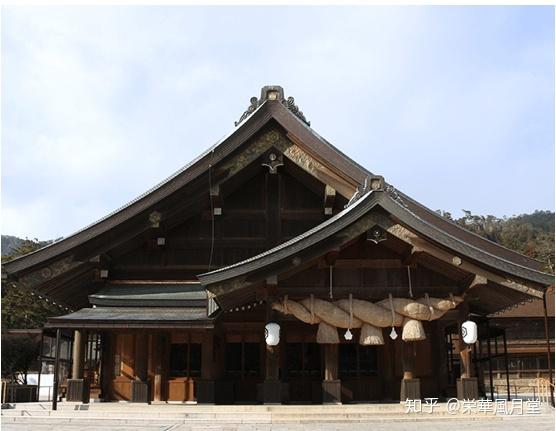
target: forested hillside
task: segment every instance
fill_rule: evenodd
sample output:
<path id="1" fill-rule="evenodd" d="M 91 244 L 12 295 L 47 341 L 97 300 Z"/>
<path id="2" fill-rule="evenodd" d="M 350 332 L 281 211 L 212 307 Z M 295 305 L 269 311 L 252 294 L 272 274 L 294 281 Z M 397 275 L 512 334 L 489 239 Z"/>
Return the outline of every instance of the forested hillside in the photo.
<path id="1" fill-rule="evenodd" d="M 531 214 L 524 214 L 508 218 L 499 218 L 490 215 L 486 216 L 475 215 L 468 211 L 464 210 L 464 216 L 454 219 L 450 213 L 438 211 L 445 217 L 473 232 L 505 247 L 519 252 L 544 263 L 546 272 L 554 273 L 555 212 L 538 210 Z"/>

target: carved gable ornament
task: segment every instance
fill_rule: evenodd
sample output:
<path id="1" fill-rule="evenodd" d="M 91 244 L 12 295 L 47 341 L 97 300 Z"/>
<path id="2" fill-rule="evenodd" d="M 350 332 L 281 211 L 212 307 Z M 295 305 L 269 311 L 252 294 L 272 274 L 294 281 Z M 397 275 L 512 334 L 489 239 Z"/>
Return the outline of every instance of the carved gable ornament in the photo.
<path id="1" fill-rule="evenodd" d="M 250 105 L 242 115 L 239 120 L 234 123 L 236 127 L 247 118 L 260 106 L 267 100 L 274 101 L 279 101 L 303 122 L 309 126 L 310 126 L 310 122 L 308 121 L 303 113 L 295 103 L 294 98 L 290 96 L 286 99 L 284 96 L 284 91 L 282 87 L 278 86 L 266 86 L 262 88 L 260 98 L 252 97 L 250 100 Z"/>

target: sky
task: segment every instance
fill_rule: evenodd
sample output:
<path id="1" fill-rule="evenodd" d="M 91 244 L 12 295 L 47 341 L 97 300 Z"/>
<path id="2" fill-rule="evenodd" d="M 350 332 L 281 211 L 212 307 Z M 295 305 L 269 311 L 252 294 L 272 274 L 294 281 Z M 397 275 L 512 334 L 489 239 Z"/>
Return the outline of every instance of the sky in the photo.
<path id="1" fill-rule="evenodd" d="M 264 85 L 282 85 L 287 96 L 293 96 L 315 131 L 362 165 L 433 210 L 442 209 L 460 217 L 463 209 L 499 217 L 531 212 L 537 209 L 554 210 L 554 7 L 540 7 L 308 6 L 304 7 L 83 6 L 77 7 L 3 7 L 1 17 L 1 171 L 2 233 L 44 240 L 68 235 L 125 204 L 180 168 L 232 130 L 235 122 Z"/>

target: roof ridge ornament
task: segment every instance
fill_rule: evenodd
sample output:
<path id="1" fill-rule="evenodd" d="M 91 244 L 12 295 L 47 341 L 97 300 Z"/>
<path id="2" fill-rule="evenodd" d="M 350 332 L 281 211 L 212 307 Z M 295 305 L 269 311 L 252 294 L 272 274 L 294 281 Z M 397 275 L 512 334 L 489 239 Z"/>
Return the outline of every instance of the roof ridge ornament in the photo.
<path id="1" fill-rule="evenodd" d="M 404 207 L 407 207 L 406 203 L 404 202 L 396 188 L 390 184 L 388 184 L 385 190 L 394 200 Z"/>
<path id="2" fill-rule="evenodd" d="M 284 89 L 280 86 L 264 86 L 261 90 L 261 95 L 259 99 L 255 97 L 250 97 L 250 105 L 243 113 L 238 121 L 234 122 L 234 125 L 237 126 L 243 122 L 247 118 L 259 107 L 267 100 L 274 101 L 278 101 L 283 104 L 286 108 L 307 125 L 310 126 L 310 122 L 308 121 L 303 113 L 295 103 L 295 99 L 291 96 L 286 99 L 284 96 Z"/>
<path id="3" fill-rule="evenodd" d="M 358 186 L 356 190 L 345 207 L 346 208 L 351 205 L 359 199 L 369 191 L 385 191 L 385 181 L 383 176 L 377 175 L 371 175 L 366 177 L 362 185 Z"/>

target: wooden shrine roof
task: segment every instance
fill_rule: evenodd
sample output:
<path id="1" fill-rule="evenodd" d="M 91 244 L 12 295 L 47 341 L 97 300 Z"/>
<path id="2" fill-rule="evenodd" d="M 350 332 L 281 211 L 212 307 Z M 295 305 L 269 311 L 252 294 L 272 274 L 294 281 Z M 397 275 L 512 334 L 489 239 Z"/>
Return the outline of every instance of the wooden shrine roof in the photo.
<path id="1" fill-rule="evenodd" d="M 164 328 L 213 328 L 215 319 L 207 317 L 206 309 L 201 307 L 142 307 L 105 307 L 83 308 L 67 315 L 49 318 L 45 327 L 66 328 Z"/>
<path id="2" fill-rule="evenodd" d="M 89 296 L 89 300 L 90 304 L 100 306 L 141 306 L 160 307 L 177 306 L 202 307 L 206 310 L 207 302 L 207 294 L 205 289 L 198 283 L 142 283 L 126 282 L 128 283 L 112 283 L 108 284 L 99 291 Z"/>
<path id="3" fill-rule="evenodd" d="M 314 131 L 290 98 L 285 99 L 281 87 L 263 87 L 261 99 L 253 98 L 251 105 L 233 131 L 190 163 L 154 187 L 122 207 L 83 229 L 46 247 L 2 265 L 4 274 L 16 282 L 23 277 L 31 283 L 51 283 L 50 289 L 66 302 L 72 292 L 60 292 L 54 279 L 63 272 L 77 281 L 89 282 L 91 269 L 96 265 L 91 260 L 106 251 L 122 232 L 128 232 L 133 223 L 137 229 L 148 230 L 153 224 L 152 215 L 178 191 L 204 186 L 209 166 L 215 166 L 228 159 L 269 124 L 278 125 L 288 139 L 341 180 L 346 192 L 361 190 L 373 174 L 341 152 Z M 542 263 L 496 244 L 467 230 L 425 207 L 385 182 L 382 191 L 370 192 L 356 200 L 343 211 L 320 225 L 281 245 L 237 264 L 199 276 L 200 281 L 209 286 L 221 281 L 279 264 L 296 253 L 306 250 L 349 225 L 377 206 L 400 221 L 401 225 L 447 252 L 466 259 L 481 267 L 497 271 L 498 275 L 517 278 L 535 284 L 534 289 L 553 284 L 553 277 L 541 272 Z M 92 301 L 119 301 L 117 294 L 106 293 L 96 294 L 90 290 Z M 270 90 L 279 92 L 281 96 L 274 100 L 264 95 Z"/>

